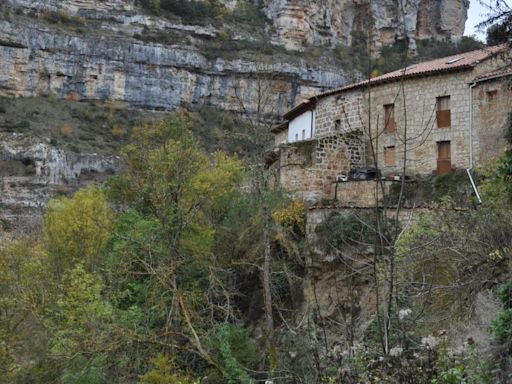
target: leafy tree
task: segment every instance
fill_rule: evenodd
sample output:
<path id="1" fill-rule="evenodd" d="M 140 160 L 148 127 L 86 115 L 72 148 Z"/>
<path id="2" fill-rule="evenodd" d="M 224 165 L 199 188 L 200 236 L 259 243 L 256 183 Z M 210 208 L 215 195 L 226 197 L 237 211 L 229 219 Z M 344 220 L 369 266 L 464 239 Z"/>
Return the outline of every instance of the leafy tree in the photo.
<path id="1" fill-rule="evenodd" d="M 487 19 L 476 26 L 480 29 L 487 28 L 487 44 L 492 45 L 502 43 L 510 43 L 512 36 L 512 9 L 506 0 L 494 0 L 488 4 L 481 2 L 488 10 Z"/>
<path id="2" fill-rule="evenodd" d="M 45 246 L 48 252 L 50 263 L 56 276 L 60 279 L 66 270 L 81 261 L 87 270 L 96 270 L 100 261 L 101 253 L 111 234 L 113 220 L 114 216 L 101 189 L 94 185 L 76 192 L 72 198 L 61 197 L 49 202 L 44 217 L 44 229 L 43 233 Z"/>
<path id="3" fill-rule="evenodd" d="M 111 245 L 110 268 L 114 284 L 118 293 L 116 299 L 123 308 L 139 313 L 140 328 L 135 336 L 147 343 L 158 343 L 171 351 L 182 348 L 185 341 L 210 365 L 216 366 L 201 337 L 207 333 L 218 311 L 228 311 L 224 298 L 220 304 L 210 293 L 216 284 L 223 286 L 216 270 L 216 257 L 213 250 L 217 223 L 222 219 L 231 200 L 238 193 L 238 186 L 243 173 L 240 162 L 235 158 L 218 152 L 213 159 L 202 152 L 188 130 L 188 121 L 181 115 L 168 121 L 156 123 L 133 130 L 132 143 L 123 150 L 127 165 L 125 173 L 110 182 L 110 194 L 125 207 L 131 207 L 121 215 Z"/>

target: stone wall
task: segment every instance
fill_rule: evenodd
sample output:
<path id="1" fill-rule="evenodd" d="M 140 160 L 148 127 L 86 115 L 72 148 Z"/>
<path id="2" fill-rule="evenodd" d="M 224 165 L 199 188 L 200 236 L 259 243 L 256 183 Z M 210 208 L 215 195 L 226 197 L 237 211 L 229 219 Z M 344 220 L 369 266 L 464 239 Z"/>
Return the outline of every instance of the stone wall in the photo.
<path id="1" fill-rule="evenodd" d="M 365 128 L 364 122 L 365 112 L 362 99 L 363 95 L 362 91 L 356 90 L 356 91 L 344 93 L 320 99 L 316 108 L 316 115 L 315 136 L 318 137 L 340 133 L 350 132 L 356 130 L 364 132 Z M 336 121 L 340 122 L 337 125 Z"/>
<path id="2" fill-rule="evenodd" d="M 348 207 L 340 203 L 330 205 L 323 205 L 313 206 L 308 209 L 306 220 L 307 223 L 306 230 L 308 237 L 313 238 L 317 226 L 322 223 L 332 215 L 337 214 L 345 215 L 355 211 L 363 213 L 375 208 L 373 207 Z M 416 223 L 422 214 L 431 211 L 427 208 L 408 208 L 402 207 L 399 212 L 399 220 L 404 227 Z M 396 217 L 396 208 L 387 208 L 387 216 L 391 218 Z"/>
<path id="3" fill-rule="evenodd" d="M 366 149 L 366 164 L 372 166 L 376 163 L 385 175 L 400 174 L 403 169 L 404 157 L 407 158 L 406 173 L 410 175 L 419 174 L 425 175 L 437 171 L 438 142 L 450 140 L 452 168 L 469 168 L 470 147 L 469 124 L 470 124 L 469 85 L 475 78 L 504 67 L 511 61 L 509 55 L 499 55 L 479 63 L 475 68 L 456 72 L 406 79 L 403 83 L 399 80 L 374 86 L 369 90 L 365 88 L 350 90 L 322 98 L 317 103 L 316 116 L 317 116 L 315 136 L 319 138 L 337 132 L 345 132 L 355 129 L 365 133 L 365 138 L 375 150 L 375 157 L 372 151 Z M 473 93 L 474 118 L 473 147 L 475 165 L 499 154 L 506 147 L 503 138 L 503 126 L 511 108 L 511 94 L 505 84 L 498 85 L 495 81 L 478 84 Z M 450 106 L 451 126 L 447 128 L 438 128 L 436 118 L 437 97 L 450 96 Z M 394 116 L 396 124 L 396 132 L 384 132 L 385 118 L 384 105 L 394 104 Z M 384 150 L 394 146 L 396 159 L 394 166 L 386 166 L 384 159 Z M 497 90 L 496 98 L 491 104 L 485 100 L 488 90 Z M 368 92 L 371 92 L 371 103 L 368 103 Z"/>
<path id="4" fill-rule="evenodd" d="M 400 174 L 403 169 L 404 157 L 407 158 L 406 173 L 410 175 L 420 174 L 425 175 L 437 171 L 438 143 L 444 141 L 450 141 L 452 168 L 469 168 L 470 146 L 469 123 L 470 125 L 469 85 L 476 77 L 493 69 L 499 68 L 500 59 L 490 59 L 472 70 L 408 79 L 404 81 L 402 90 L 400 81 L 371 87 L 371 107 L 368 111 L 367 95 L 368 91 L 355 89 L 321 99 L 317 105 L 317 138 L 338 130 L 342 131 L 356 127 L 365 133 L 366 140 L 370 140 L 368 133 L 371 126 L 372 142 L 378 166 L 384 175 Z M 506 146 L 503 137 L 503 126 L 511 107 L 511 94 L 504 83 L 500 85 L 493 81 L 479 84 L 473 91 L 474 116 L 473 147 L 475 166 L 492 157 L 496 157 Z M 450 106 L 451 126 L 447 128 L 438 128 L 436 118 L 437 97 L 450 96 Z M 385 119 L 383 106 L 388 104 L 394 104 L 394 116 L 396 124 L 396 132 L 384 132 Z M 386 166 L 384 159 L 384 150 L 390 147 L 395 147 L 396 161 L 394 166 Z M 366 164 L 371 165 L 376 164 L 371 151 L 367 150 Z M 492 103 L 487 102 L 488 90 L 498 90 Z"/>
<path id="5" fill-rule="evenodd" d="M 468 78 L 472 74 L 465 72 L 454 73 L 410 79 L 403 82 L 403 91 L 399 82 L 377 86 L 372 89 L 371 125 L 375 134 L 374 145 L 376 149 L 378 163 L 384 174 L 402 173 L 404 158 L 406 158 L 406 174 L 430 174 L 437 169 L 438 142 L 445 141 L 451 141 L 451 159 L 453 167 L 467 167 L 469 151 L 468 128 L 469 107 L 468 98 L 469 93 Z M 437 97 L 450 96 L 451 128 L 437 128 L 436 115 Z M 384 132 L 384 106 L 388 104 L 394 104 L 394 114 L 396 125 L 396 132 L 392 133 Z M 384 160 L 384 149 L 395 146 L 396 161 L 394 166 L 386 166 Z"/>
<path id="6" fill-rule="evenodd" d="M 364 162 L 364 146 L 361 133 L 357 132 L 326 136 L 316 139 L 281 145 L 280 164 L 280 183 L 297 197 L 310 201 L 329 200 L 334 199 L 335 181 L 339 175 L 348 175 L 351 169 L 363 166 Z"/>
<path id="7" fill-rule="evenodd" d="M 319 99 L 316 108 L 316 143 L 311 141 L 309 154 L 303 146 L 302 158 L 308 158 L 309 163 L 295 159 L 297 153 L 294 147 L 287 147 L 282 153 L 282 186 L 310 201 L 333 200 L 335 193 L 339 202 L 347 206 L 370 207 L 375 205 L 372 183 L 356 182 L 338 183 L 336 192 L 336 180 L 339 175 L 347 175 L 352 168 L 377 165 L 383 176 L 391 178 L 402 173 L 406 160 L 405 173 L 410 176 L 427 175 L 438 172 L 439 142 L 450 142 L 450 160 L 452 169 L 470 167 L 470 149 L 472 144 L 474 166 L 480 165 L 491 158 L 497 157 L 508 147 L 504 137 L 507 118 L 512 108 L 512 93 L 506 81 L 500 80 L 478 82 L 472 93 L 474 124 L 471 145 L 470 134 L 470 85 L 474 80 L 506 63 L 506 59 L 497 57 L 482 62 L 473 69 L 414 78 L 373 86 L 370 91 L 366 88 L 350 90 Z M 439 129 L 436 116 L 439 97 L 449 97 L 450 125 Z M 396 128 L 395 132 L 385 132 L 385 106 L 393 103 Z M 391 149 L 394 154 L 394 164 L 386 163 L 384 154 Z M 368 92 L 371 92 L 371 103 L 368 103 Z M 355 132 L 354 140 L 346 140 Z M 305 164 L 301 168 L 295 164 Z"/>
<path id="8" fill-rule="evenodd" d="M 473 91 L 474 140 L 474 160 L 476 164 L 484 164 L 488 161 L 501 155 L 504 151 L 510 147 L 504 138 L 506 131 L 506 126 L 508 114 L 512 112 L 512 91 L 510 88 L 510 78 L 506 79 L 501 78 L 480 83 Z"/>

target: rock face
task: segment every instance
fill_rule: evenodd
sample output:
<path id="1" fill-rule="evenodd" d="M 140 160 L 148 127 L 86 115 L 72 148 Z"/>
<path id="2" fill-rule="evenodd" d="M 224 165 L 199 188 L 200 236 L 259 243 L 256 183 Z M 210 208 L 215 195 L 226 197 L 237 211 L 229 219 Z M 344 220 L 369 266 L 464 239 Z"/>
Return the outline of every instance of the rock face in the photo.
<path id="1" fill-rule="evenodd" d="M 10 232 L 17 230 L 26 231 L 38 223 L 45 204 L 50 197 L 59 194 L 64 194 L 103 176 L 113 174 L 119 163 L 118 156 L 103 156 L 93 153 L 86 153 L 80 154 L 62 150 L 45 143 L 34 141 L 30 143 L 18 141 L 16 146 L 12 146 L 6 137 L 2 135 L 2 143 L 0 147 L 0 172 L 1 176 L 0 189 L 0 207 L 2 211 L 0 215 L 0 225 Z"/>
<path id="2" fill-rule="evenodd" d="M 303 0 L 268 0 L 266 4 L 267 14 L 274 24 L 277 31 L 276 40 L 290 49 L 300 49 L 306 44 L 332 46 L 338 44 L 350 44 L 354 32 L 371 32 L 373 42 L 373 46 L 377 47 L 394 42 L 396 38 L 402 38 L 405 34 L 410 40 L 412 47 L 417 39 L 434 38 L 460 38 L 463 33 L 469 5 L 469 0 L 415 0 L 404 2 L 402 13 L 400 2 L 389 0 L 323 0 L 319 1 Z"/>
<path id="3" fill-rule="evenodd" d="M 338 86 L 346 82 L 346 76 L 333 67 L 314 68 L 304 60 L 297 59 L 295 63 L 281 62 L 260 62 L 243 59 L 228 60 L 220 58 L 209 60 L 196 48 L 182 41 L 169 44 L 145 43 L 128 35 L 152 28 L 157 29 L 170 27 L 168 22 L 149 17 L 138 17 L 128 12 L 131 8 L 128 2 L 112 1 L 103 3 L 92 11 L 81 4 L 90 5 L 98 2 L 63 2 L 63 9 L 71 15 L 78 14 L 96 19 L 108 17 L 101 10 L 111 6 L 113 11 L 106 23 L 102 21 L 100 26 L 103 30 L 82 34 L 56 27 L 23 16 L 0 23 L 0 56 L 2 63 L 0 70 L 0 90 L 2 94 L 12 96 L 31 96 L 45 94 L 54 94 L 60 97 L 126 101 L 131 106 L 162 110 L 171 110 L 181 106 L 208 104 L 227 110 L 237 110 L 242 102 L 249 109 L 255 109 L 255 94 L 262 78 L 255 73 L 266 73 L 267 85 L 271 87 L 275 112 L 280 113 L 305 97 L 328 87 Z M 52 12 L 61 2 L 29 2 L 25 0 L 11 2 L 15 8 L 27 12 L 35 8 L 40 13 L 43 6 Z M 193 32 L 204 37 L 216 36 L 215 28 L 203 27 Z M 187 31 L 186 26 L 173 24 L 173 28 Z"/>
<path id="4" fill-rule="evenodd" d="M 247 89 L 244 102 L 248 105 L 253 103 L 251 92 L 256 86 L 257 77 L 252 74 L 262 71 L 273 74 L 272 82 L 279 93 L 275 95 L 279 111 L 294 104 L 297 98 L 306 97 L 329 86 L 343 84 L 345 77 L 332 71 L 314 70 L 306 66 L 298 67 L 284 63 L 259 65 L 258 63 L 241 60 L 227 61 L 219 59 L 212 63 L 195 50 L 180 46 L 144 45 L 140 43 L 110 39 L 95 39 L 59 34 L 43 27 L 28 26 L 22 30 L 10 23 L 1 23 L 0 28 L 0 56 L 3 62 L 0 72 L 0 87 L 4 95 L 17 96 L 30 96 L 53 93 L 60 97 L 121 100 L 138 107 L 157 109 L 174 109 L 180 106 L 198 104 L 210 104 L 226 110 L 238 108 L 237 90 Z"/>
<path id="5" fill-rule="evenodd" d="M 254 73 L 265 73 L 271 80 L 276 114 L 294 105 L 301 99 L 326 88 L 339 86 L 348 80 L 343 72 L 331 65 L 293 56 L 262 60 L 207 58 L 196 46 L 196 42 L 222 38 L 223 29 L 210 26 L 183 25 L 178 18 L 174 20 L 145 15 L 133 0 L 6 0 L 3 19 L 0 25 L 0 93 L 14 96 L 28 96 L 53 93 L 60 97 L 72 97 L 121 100 L 138 107 L 157 109 L 172 109 L 185 105 L 208 104 L 224 109 L 238 109 L 241 101 L 254 109 L 256 83 Z M 356 0 L 266 0 L 264 10 L 273 25 L 269 25 L 266 32 L 275 45 L 281 45 L 290 50 L 303 49 L 305 45 L 333 46 L 339 43 L 350 44 L 354 33 L 372 31 L 373 47 L 391 43 L 405 34 L 410 38 L 413 47 L 416 38 L 457 38 L 462 35 L 468 5 L 467 0 L 415 0 L 405 3 L 403 16 L 396 1 L 376 0 L 368 2 Z M 170 34 L 164 44 L 144 42 L 144 37 L 153 31 Z M 231 24 L 230 31 L 232 40 L 250 41 L 252 37 L 246 32 L 237 32 Z M 230 8 L 237 8 L 236 1 L 230 0 L 225 4 Z M 64 28 L 66 24 L 80 28 Z M 244 90 L 242 101 L 240 90 Z"/>

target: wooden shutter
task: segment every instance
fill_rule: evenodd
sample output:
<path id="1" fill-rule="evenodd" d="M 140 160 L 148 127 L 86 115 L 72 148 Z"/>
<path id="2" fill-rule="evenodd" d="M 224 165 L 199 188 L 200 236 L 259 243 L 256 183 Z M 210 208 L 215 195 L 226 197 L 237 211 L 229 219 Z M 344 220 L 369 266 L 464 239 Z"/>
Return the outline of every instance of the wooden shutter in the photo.
<path id="1" fill-rule="evenodd" d="M 451 165 L 451 145 L 450 141 L 443 141 L 438 143 L 438 151 L 437 170 L 437 174 L 442 175 L 447 173 L 451 171 L 452 166 Z"/>
<path id="2" fill-rule="evenodd" d="M 384 105 L 385 117 L 385 125 L 384 132 L 389 133 L 395 132 L 396 130 L 396 125 L 394 115 L 394 104 L 387 104 L 389 105 Z"/>
<path id="3" fill-rule="evenodd" d="M 396 164 L 396 153 L 394 145 L 389 147 L 385 147 L 384 150 L 384 162 L 385 166 L 395 166 Z"/>
<path id="4" fill-rule="evenodd" d="M 437 98 L 437 109 L 436 113 L 437 127 L 440 128 L 447 128 L 451 127 L 451 119 L 450 100 L 450 96 L 446 96 Z"/>

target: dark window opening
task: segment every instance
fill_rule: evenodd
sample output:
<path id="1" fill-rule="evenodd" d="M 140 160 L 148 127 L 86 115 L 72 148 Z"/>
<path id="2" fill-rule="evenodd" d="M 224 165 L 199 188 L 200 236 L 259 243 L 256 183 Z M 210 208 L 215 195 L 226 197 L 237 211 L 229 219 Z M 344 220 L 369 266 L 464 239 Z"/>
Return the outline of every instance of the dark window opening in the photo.
<path id="1" fill-rule="evenodd" d="M 487 98 L 487 102 L 490 103 L 494 103 L 496 101 L 497 97 L 497 95 L 498 91 L 496 90 L 486 91 Z"/>

